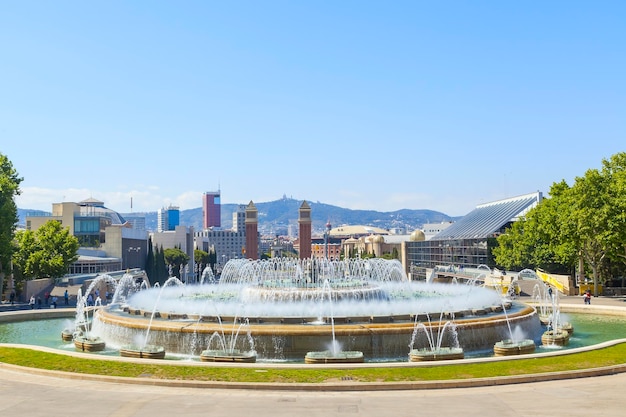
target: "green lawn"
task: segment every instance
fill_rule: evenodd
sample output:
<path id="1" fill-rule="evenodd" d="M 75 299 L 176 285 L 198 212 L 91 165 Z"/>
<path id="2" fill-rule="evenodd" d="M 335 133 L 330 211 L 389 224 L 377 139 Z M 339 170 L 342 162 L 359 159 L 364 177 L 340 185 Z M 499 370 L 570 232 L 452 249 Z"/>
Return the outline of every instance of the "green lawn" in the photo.
<path id="1" fill-rule="evenodd" d="M 617 365 L 626 363 L 626 342 L 613 346 L 586 352 L 546 357 L 465 364 L 406 367 L 372 367 L 349 369 L 330 369 L 308 368 L 302 365 L 296 365 L 292 368 L 250 367 L 236 367 L 196 366 L 180 364 L 148 364 L 106 360 L 88 359 L 21 348 L 0 347 L 0 362 L 27 367 L 87 374 L 94 374 L 123 377 L 147 377 L 163 379 L 231 382 L 302 383 L 320 383 L 341 380 L 349 380 L 359 382 L 390 382 L 429 381 L 494 377 L 556 372 Z"/>

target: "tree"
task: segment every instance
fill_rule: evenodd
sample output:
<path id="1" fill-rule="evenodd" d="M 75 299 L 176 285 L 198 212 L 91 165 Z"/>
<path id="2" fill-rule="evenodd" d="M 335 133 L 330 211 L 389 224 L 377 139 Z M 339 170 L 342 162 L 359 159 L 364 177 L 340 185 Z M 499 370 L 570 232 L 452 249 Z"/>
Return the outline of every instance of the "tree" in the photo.
<path id="1" fill-rule="evenodd" d="M 205 265 L 209 264 L 209 253 L 206 252 L 198 249 L 194 249 L 194 260 L 199 263 Z"/>
<path id="2" fill-rule="evenodd" d="M 167 266 L 171 266 L 172 270 L 172 275 L 182 279 L 180 275 L 180 267 L 186 265 L 190 258 L 185 252 L 178 248 L 168 248 L 163 251 L 165 261 Z"/>
<path id="3" fill-rule="evenodd" d="M 145 269 L 149 282 L 157 282 L 156 279 L 155 256 L 153 248 L 151 236 L 148 239 L 148 249 L 146 258 L 145 263 Z"/>
<path id="4" fill-rule="evenodd" d="M 77 238 L 70 234 L 69 228 L 63 228 L 59 221 L 53 220 L 47 222 L 35 231 L 27 230 L 18 231 L 15 238 L 16 248 L 13 258 L 14 267 L 19 271 L 19 276 L 22 280 L 47 277 L 52 278 L 61 277 L 67 273 L 70 265 L 78 260 L 78 253 L 79 243 Z"/>
<path id="5" fill-rule="evenodd" d="M 588 169 L 582 177 L 576 177 L 573 185 L 569 187 L 564 181 L 553 184 L 550 190 L 551 198 L 544 200 L 498 238 L 498 247 L 493 250 L 497 263 L 504 266 L 526 267 L 530 266 L 539 267 L 553 271 L 560 269 L 572 270 L 579 260 L 581 276 L 585 271 L 585 265 L 592 269 L 595 296 L 597 294 L 602 272 L 611 271 L 609 260 L 626 259 L 626 153 L 619 153 L 604 161 L 602 170 Z"/>
<path id="6" fill-rule="evenodd" d="M 0 153 L 0 295 L 3 291 L 5 274 L 8 270 L 11 273 L 10 269 L 11 261 L 14 250 L 14 246 L 13 242 L 16 228 L 19 220 L 16 205 L 14 199 L 20 192 L 19 186 L 23 179 L 19 177 L 11 162 L 5 155 Z"/>

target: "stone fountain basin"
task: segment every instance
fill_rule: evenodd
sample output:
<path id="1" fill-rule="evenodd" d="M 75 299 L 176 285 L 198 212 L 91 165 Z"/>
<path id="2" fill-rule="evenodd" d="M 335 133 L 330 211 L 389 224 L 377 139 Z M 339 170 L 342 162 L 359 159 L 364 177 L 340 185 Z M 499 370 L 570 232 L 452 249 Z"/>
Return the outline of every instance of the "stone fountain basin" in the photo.
<path id="1" fill-rule="evenodd" d="M 149 328 L 150 336 L 147 343 L 162 346 L 170 353 L 191 354 L 200 354 L 201 350 L 192 353 L 188 348 L 200 340 L 207 339 L 215 333 L 229 336 L 239 332 L 237 343 L 234 347 L 245 351 L 250 349 L 249 345 L 238 344 L 244 342 L 248 334 L 254 341 L 254 348 L 260 358 L 274 359 L 278 340 L 280 344 L 280 354 L 285 358 L 302 359 L 309 351 L 327 351 L 329 341 L 333 340 L 333 334 L 344 349 L 363 352 L 367 357 L 407 357 L 407 345 L 415 328 L 415 315 L 380 316 L 360 319 L 356 317 L 337 317 L 333 319 L 334 326 L 329 325 L 331 320 L 320 321 L 311 317 L 264 317 L 250 318 L 244 323 L 234 317 L 231 322 L 225 317 L 220 320 L 177 320 L 158 318 L 149 319 L 142 315 L 129 314 L 118 310 L 110 310 L 105 308 L 98 311 L 94 319 L 94 327 L 104 339 L 120 346 L 128 344 L 138 336 L 145 335 Z M 530 334 L 541 335 L 541 326 L 535 308 L 521 303 L 514 311 L 475 316 L 471 315 L 455 318 L 454 323 L 459 336 L 460 347 L 467 351 L 490 349 L 510 333 L 509 326 L 521 326 Z M 431 321 L 422 322 L 435 332 L 443 328 L 448 320 L 433 320 L 431 315 Z M 420 322 L 428 317 L 416 317 Z"/>

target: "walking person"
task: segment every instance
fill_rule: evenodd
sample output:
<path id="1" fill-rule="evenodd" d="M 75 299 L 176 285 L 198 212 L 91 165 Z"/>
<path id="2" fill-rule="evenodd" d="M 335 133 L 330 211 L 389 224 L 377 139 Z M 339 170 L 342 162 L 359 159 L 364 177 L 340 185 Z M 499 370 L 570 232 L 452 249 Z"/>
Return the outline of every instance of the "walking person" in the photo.
<path id="1" fill-rule="evenodd" d="M 67 288 L 64 293 L 64 296 L 65 306 L 68 306 L 69 304 L 69 294 Z"/>

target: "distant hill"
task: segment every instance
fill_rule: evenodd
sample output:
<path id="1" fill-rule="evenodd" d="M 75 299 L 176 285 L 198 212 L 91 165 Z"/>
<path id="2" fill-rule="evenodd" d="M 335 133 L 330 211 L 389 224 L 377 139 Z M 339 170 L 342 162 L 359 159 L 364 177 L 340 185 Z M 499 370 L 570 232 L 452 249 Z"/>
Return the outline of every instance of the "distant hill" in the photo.
<path id="1" fill-rule="evenodd" d="M 371 210 L 353 210 L 318 202 L 307 201 L 311 209 L 313 233 L 320 233 L 324 231 L 326 223 L 330 222 L 333 228 L 340 225 L 366 225 L 379 227 L 385 229 L 399 228 L 408 231 L 420 228 L 426 223 L 435 223 L 453 221 L 459 219 L 436 211 L 423 209 L 415 210 L 406 209 L 390 212 L 382 212 Z M 284 198 L 275 201 L 254 203 L 258 210 L 259 222 L 259 231 L 263 234 L 285 234 L 289 225 L 297 226 L 298 212 L 303 200 Z M 192 226 L 197 230 L 202 230 L 202 207 L 180 211 L 180 224 L 187 226 Z M 221 204 L 221 217 L 222 227 L 226 229 L 232 228 L 232 215 L 240 205 L 236 204 Z M 132 215 L 145 215 L 147 230 L 157 230 L 157 211 L 144 213 L 132 213 Z M 48 214 L 41 211 L 22 209 L 17 209 L 21 224 L 25 224 L 25 216 L 35 212 L 37 215 Z M 124 216 L 129 216 L 129 213 L 120 213 Z"/>

